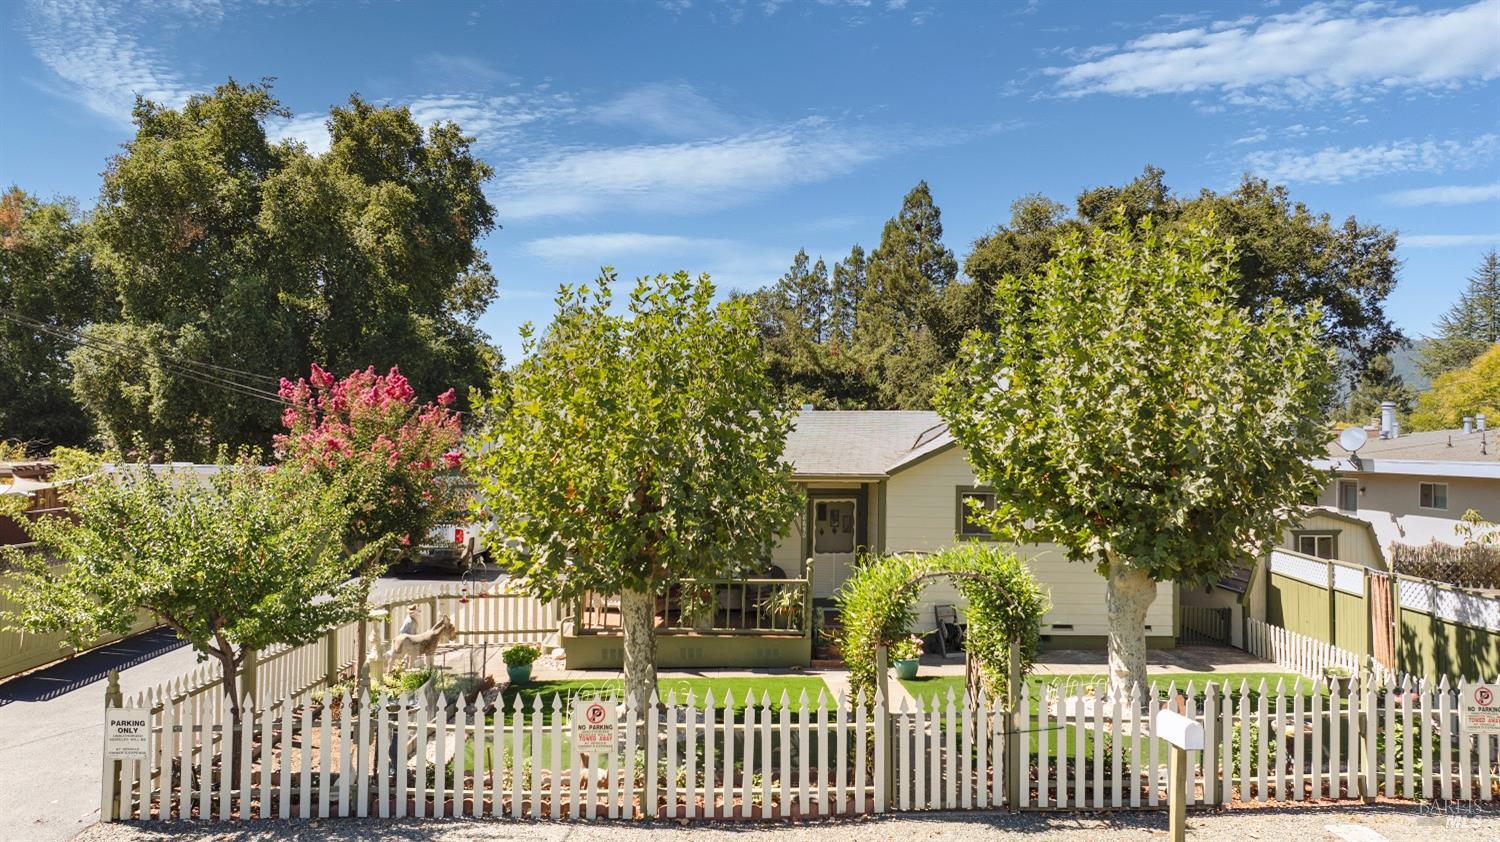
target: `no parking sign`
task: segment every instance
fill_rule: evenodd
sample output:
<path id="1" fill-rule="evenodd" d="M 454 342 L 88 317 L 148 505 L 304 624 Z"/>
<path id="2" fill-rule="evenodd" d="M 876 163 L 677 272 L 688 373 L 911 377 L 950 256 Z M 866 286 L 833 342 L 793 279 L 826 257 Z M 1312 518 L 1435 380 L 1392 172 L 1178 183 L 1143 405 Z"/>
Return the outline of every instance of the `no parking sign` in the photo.
<path id="1" fill-rule="evenodd" d="M 593 700 L 575 702 L 573 709 L 573 743 L 576 749 L 581 752 L 613 751 L 616 736 L 617 712 L 613 702 Z"/>
<path id="2" fill-rule="evenodd" d="M 1480 684 L 1466 689 L 1461 695 L 1461 723 L 1463 732 L 1478 734 L 1500 734 L 1500 686 L 1489 684 Z"/>

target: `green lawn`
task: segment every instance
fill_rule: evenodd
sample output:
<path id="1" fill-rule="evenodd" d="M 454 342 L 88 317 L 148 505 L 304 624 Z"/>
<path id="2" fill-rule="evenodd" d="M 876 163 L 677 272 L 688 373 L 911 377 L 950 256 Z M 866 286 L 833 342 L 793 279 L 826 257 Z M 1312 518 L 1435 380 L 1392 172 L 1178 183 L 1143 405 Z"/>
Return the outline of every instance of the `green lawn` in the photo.
<path id="1" fill-rule="evenodd" d="M 723 710 L 728 702 L 732 705 L 737 718 L 743 718 L 747 693 L 753 693 L 757 709 L 763 697 L 768 695 L 773 709 L 779 710 L 783 692 L 795 710 L 802 694 L 807 693 L 809 709 L 815 709 L 819 691 L 823 691 L 831 708 L 832 696 L 823 680 L 815 676 L 768 676 L 723 678 L 663 679 L 658 682 L 658 695 L 664 701 L 675 692 L 678 705 L 685 705 L 690 691 L 696 704 L 702 707 L 709 691 L 713 692 L 716 708 Z M 524 710 L 532 710 L 534 704 L 539 703 L 550 713 L 554 697 L 561 696 L 565 715 L 571 716 L 569 701 L 574 698 L 588 698 L 596 695 L 619 698 L 623 691 L 622 682 L 617 679 L 595 680 L 569 680 L 537 681 L 506 687 L 503 693 L 503 707 L 509 711 L 519 698 Z"/>
<path id="2" fill-rule="evenodd" d="M 1211 681 L 1222 688 L 1227 684 L 1237 698 L 1242 680 L 1252 700 L 1257 699 L 1260 685 L 1264 681 L 1268 693 L 1274 693 L 1278 681 L 1283 681 L 1286 694 L 1290 695 L 1299 676 L 1289 673 L 1259 673 L 1215 672 L 1162 674 L 1151 676 L 1159 694 L 1165 694 L 1170 683 L 1175 682 L 1178 692 L 1185 692 L 1190 681 L 1194 686 L 1195 695 L 1201 697 L 1206 684 Z M 1079 673 L 1059 675 L 1045 675 L 1033 674 L 1026 678 L 1033 705 L 1039 697 L 1043 685 L 1050 685 L 1054 690 L 1072 694 L 1089 687 L 1094 688 L 1096 694 L 1108 685 L 1108 676 L 1102 673 Z M 956 700 L 961 700 L 964 689 L 964 678 L 960 675 L 938 676 L 923 676 L 919 674 L 917 678 L 900 682 L 913 696 L 929 704 L 934 694 L 945 706 L 948 692 L 952 691 Z M 1304 677 L 1301 681 L 1301 695 L 1311 695 L 1312 682 Z"/>

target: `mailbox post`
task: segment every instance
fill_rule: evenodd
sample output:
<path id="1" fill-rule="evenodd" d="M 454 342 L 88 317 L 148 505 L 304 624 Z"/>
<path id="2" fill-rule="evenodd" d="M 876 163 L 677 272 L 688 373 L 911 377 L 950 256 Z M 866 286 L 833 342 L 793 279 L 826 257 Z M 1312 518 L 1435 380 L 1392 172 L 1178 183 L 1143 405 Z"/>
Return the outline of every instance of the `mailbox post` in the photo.
<path id="1" fill-rule="evenodd" d="M 1201 751 L 1204 747 L 1204 735 L 1202 725 L 1190 718 L 1169 709 L 1163 709 L 1157 713 L 1155 736 L 1165 740 L 1169 745 L 1170 762 L 1169 779 L 1169 829 L 1173 842 L 1185 841 L 1186 794 L 1188 765 L 1188 751 L 1197 750 Z"/>

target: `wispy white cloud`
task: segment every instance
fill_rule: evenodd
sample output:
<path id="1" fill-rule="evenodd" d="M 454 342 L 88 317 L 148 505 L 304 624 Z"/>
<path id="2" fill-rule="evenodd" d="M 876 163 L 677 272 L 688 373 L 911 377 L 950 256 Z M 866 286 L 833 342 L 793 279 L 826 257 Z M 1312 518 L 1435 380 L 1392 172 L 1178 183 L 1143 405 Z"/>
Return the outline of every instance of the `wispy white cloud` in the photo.
<path id="1" fill-rule="evenodd" d="M 1401 236 L 1397 239 L 1399 245 L 1412 248 L 1436 248 L 1470 246 L 1493 246 L 1500 245 L 1500 233 L 1488 234 L 1436 234 Z"/>
<path id="2" fill-rule="evenodd" d="M 774 280 L 785 272 L 797 248 L 806 243 L 753 244 L 725 238 L 633 232 L 608 232 L 546 237 L 530 241 L 522 246 L 523 253 L 546 260 L 563 271 L 586 276 L 601 266 L 612 266 L 625 277 L 681 270 L 709 273 L 721 290 L 758 288 Z"/>
<path id="3" fill-rule="evenodd" d="M 701 94 L 690 84 L 681 81 L 651 83 L 634 88 L 611 101 L 596 107 L 590 113 L 593 119 L 603 124 L 643 130 L 674 138 L 690 138 L 731 133 L 743 127 L 741 122 Z"/>
<path id="4" fill-rule="evenodd" d="M 824 120 L 810 119 L 785 127 L 706 141 L 562 150 L 520 163 L 498 182 L 492 196 L 503 220 L 598 212 L 605 209 L 623 209 L 686 212 L 741 202 L 780 188 L 824 180 L 847 172 L 888 152 L 889 147 L 861 134 L 836 130 Z"/>
<path id="5" fill-rule="evenodd" d="M 458 124 L 465 133 L 476 137 L 476 142 L 481 148 L 496 149 L 517 140 L 522 127 L 573 112 L 571 101 L 567 95 L 542 92 L 515 92 L 497 95 L 466 93 L 425 94 L 405 101 L 395 100 L 391 104 L 408 106 L 414 119 L 421 125 L 450 121 Z"/>
<path id="6" fill-rule="evenodd" d="M 1411 189 L 1390 193 L 1385 196 L 1386 201 L 1392 204 L 1404 206 L 1449 205 L 1461 205 L 1500 200 L 1500 181 L 1488 184 L 1474 185 L 1447 185 Z"/>
<path id="7" fill-rule="evenodd" d="M 178 73 L 158 50 L 135 35 L 139 16 L 150 12 L 151 6 L 133 7 L 91 0 L 32 0 L 27 4 L 24 27 L 32 49 L 39 61 L 55 74 L 61 92 L 95 113 L 123 126 L 130 125 L 133 106 L 137 95 L 177 108 L 199 89 Z M 199 12 L 205 20 L 216 21 L 221 12 L 216 4 L 201 5 L 190 3 L 185 7 Z"/>
<path id="8" fill-rule="evenodd" d="M 1196 27 L 1148 34 L 1100 56 L 1064 67 L 1048 68 L 1062 94 L 1077 96 L 1100 93 L 1131 95 L 1223 91 L 1232 102 L 1267 105 L 1309 102 L 1330 96 L 1347 98 L 1396 88 L 1453 86 L 1500 77 L 1500 49 L 1496 48 L 1495 27 L 1500 15 L 1500 0 L 1484 0 L 1462 7 L 1425 12 L 1373 2 L 1349 5 L 1319 2 L 1285 14 L 1221 21 Z"/>
<path id="9" fill-rule="evenodd" d="M 328 114 L 307 113 L 293 115 L 290 119 L 274 122 L 267 127 L 268 136 L 274 141 L 290 140 L 304 144 L 311 154 L 318 155 L 327 151 L 331 144 L 331 139 L 327 128 Z"/>
<path id="10" fill-rule="evenodd" d="M 1336 183 L 1396 172 L 1426 172 L 1433 173 L 1470 168 L 1492 159 L 1500 148 L 1500 135 L 1484 134 L 1470 141 L 1405 140 L 1355 147 L 1327 147 L 1313 151 L 1286 149 L 1252 152 L 1244 160 L 1249 169 L 1273 181 L 1327 183 Z"/>
<path id="11" fill-rule="evenodd" d="M 1268 132 L 1262 129 L 1251 132 L 1232 141 L 1230 145 L 1251 145 L 1265 142 L 1269 137 Z"/>
<path id="12" fill-rule="evenodd" d="M 706 251 L 720 252 L 732 246 L 731 240 L 633 232 L 612 232 L 553 236 L 531 240 L 522 247 L 530 255 L 557 262 L 611 262 L 619 257 L 670 252 L 701 254 Z"/>

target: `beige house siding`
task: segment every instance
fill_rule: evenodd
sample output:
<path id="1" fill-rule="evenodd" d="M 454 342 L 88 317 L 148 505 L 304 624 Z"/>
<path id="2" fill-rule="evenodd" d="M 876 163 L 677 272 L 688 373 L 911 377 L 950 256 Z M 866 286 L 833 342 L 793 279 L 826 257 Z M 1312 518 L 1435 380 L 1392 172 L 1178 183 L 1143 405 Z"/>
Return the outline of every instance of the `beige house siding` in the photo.
<path id="1" fill-rule="evenodd" d="M 1479 478 L 1345 473 L 1330 481 L 1319 498 L 1319 506 L 1338 511 L 1338 485 L 1340 480 L 1351 480 L 1359 483 L 1358 511 L 1346 513 L 1370 523 L 1375 529 L 1379 547 L 1386 548 L 1392 543 L 1420 545 L 1436 540 L 1445 543 L 1461 543 L 1453 527 L 1468 508 L 1477 510 L 1482 517 L 1493 522 L 1500 518 L 1500 480 Z M 1425 482 L 1444 483 L 1447 487 L 1447 506 L 1445 510 L 1423 509 L 1419 504 L 1420 485 Z"/>
<path id="2" fill-rule="evenodd" d="M 885 548 L 888 552 L 920 551 L 933 552 L 956 543 L 957 489 L 978 484 L 961 448 L 953 447 L 889 477 L 885 497 L 887 508 Z M 1051 545 L 1032 545 L 1019 550 L 1040 583 L 1050 594 L 1052 608 L 1044 619 L 1043 633 L 1056 636 L 1105 635 L 1108 631 L 1105 603 L 1105 582 L 1090 564 L 1069 562 L 1058 547 Z M 1162 583 L 1147 616 L 1148 636 L 1171 636 L 1174 631 L 1174 587 L 1169 583 Z M 917 610 L 915 629 L 924 631 L 933 628 L 933 605 L 963 602 L 955 587 L 943 580 L 926 587 Z"/>
<path id="3" fill-rule="evenodd" d="M 1301 532 L 1334 533 L 1336 540 L 1336 549 L 1334 557 L 1339 560 L 1370 567 L 1379 570 L 1388 570 L 1388 564 L 1371 527 L 1365 521 L 1351 522 L 1346 518 L 1314 510 L 1307 515 L 1296 529 L 1286 530 L 1283 534 L 1282 547 L 1298 552 L 1296 534 Z"/>

